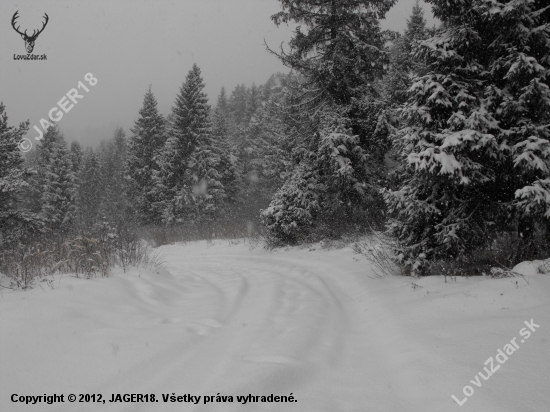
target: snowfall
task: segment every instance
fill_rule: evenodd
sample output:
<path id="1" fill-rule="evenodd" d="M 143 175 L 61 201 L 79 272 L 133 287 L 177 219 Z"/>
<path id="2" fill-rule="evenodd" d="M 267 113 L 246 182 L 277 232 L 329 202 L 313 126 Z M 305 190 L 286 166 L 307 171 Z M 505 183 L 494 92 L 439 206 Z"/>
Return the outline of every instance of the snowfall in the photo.
<path id="1" fill-rule="evenodd" d="M 507 412 L 550 411 L 550 274 L 540 273 L 544 262 L 524 262 L 514 269 L 523 276 L 496 279 L 486 276 L 453 279 L 436 276 L 418 279 L 393 275 L 382 276 L 363 255 L 355 254 L 351 247 L 330 248 L 317 245 L 270 250 L 244 241 L 217 240 L 213 242 L 176 243 L 156 249 L 164 261 L 164 267 L 115 270 L 110 277 L 85 279 L 67 275 L 53 277 L 26 290 L 0 289 L 0 411 L 72 411 L 210 411 L 443 412 L 452 411 Z M 120 402 L 133 399 L 130 394 L 155 395 L 154 402 Z M 37 396 L 63 395 L 64 402 L 48 404 Z M 97 402 L 78 402 L 93 394 Z M 76 403 L 67 401 L 70 394 L 76 395 Z"/>

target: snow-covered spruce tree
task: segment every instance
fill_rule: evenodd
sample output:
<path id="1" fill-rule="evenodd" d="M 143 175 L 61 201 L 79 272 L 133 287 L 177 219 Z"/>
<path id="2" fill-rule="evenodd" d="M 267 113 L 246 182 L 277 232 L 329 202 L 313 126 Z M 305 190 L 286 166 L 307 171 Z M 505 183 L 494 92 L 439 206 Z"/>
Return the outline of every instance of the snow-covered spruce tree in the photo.
<path id="1" fill-rule="evenodd" d="M 29 186 L 27 180 L 31 172 L 24 167 L 24 160 L 18 145 L 22 138 L 28 130 L 29 122 L 20 123 L 19 127 L 8 126 L 8 118 L 4 105 L 0 102 L 0 248 L 21 240 L 29 232 L 40 230 L 41 226 L 39 216 L 21 207 L 20 193 Z"/>
<path id="2" fill-rule="evenodd" d="M 102 203 L 103 191 L 104 187 L 99 156 L 91 147 L 84 151 L 82 158 L 82 164 L 80 168 L 78 194 L 78 208 L 79 222 L 81 226 L 87 228 L 100 221 L 100 207 Z"/>
<path id="3" fill-rule="evenodd" d="M 388 61 L 388 53 L 384 46 L 384 35 L 380 29 L 379 21 L 393 4 L 393 0 L 368 1 L 348 0 L 305 0 L 293 1 L 281 0 L 283 11 L 271 17 L 278 25 L 292 20 L 307 27 L 306 33 L 299 26 L 291 40 L 289 52 L 282 51 L 278 55 L 282 62 L 298 72 L 297 81 L 292 87 L 296 92 L 294 107 L 297 117 L 309 116 L 317 122 L 307 136 L 302 134 L 294 151 L 296 167 L 289 182 L 280 191 L 290 190 L 293 194 L 278 193 L 269 208 L 261 214 L 271 236 L 284 241 L 299 240 L 308 236 L 314 227 L 318 234 L 334 237 L 360 222 L 363 228 L 380 220 L 383 205 L 375 188 L 380 183 L 384 168 L 384 155 L 389 147 L 387 127 L 379 127 L 379 120 L 384 108 L 383 99 L 375 86 L 382 76 Z M 318 213 L 311 214 L 311 224 L 303 219 L 304 202 L 313 196 L 299 196 L 299 187 L 320 191 L 316 197 Z M 287 233 L 290 227 L 293 232 L 281 237 L 281 233 Z"/>
<path id="4" fill-rule="evenodd" d="M 421 60 L 415 56 L 415 51 L 418 46 L 419 42 L 427 38 L 426 22 L 424 18 L 424 12 L 417 0 L 413 8 L 412 13 L 407 22 L 407 26 L 404 35 L 395 39 L 390 50 L 389 63 L 389 68 L 382 82 L 382 92 L 389 107 L 394 107 L 399 106 L 405 103 L 408 97 L 407 92 L 412 84 L 412 78 L 415 74 L 420 75 L 424 74 L 425 68 Z"/>
<path id="5" fill-rule="evenodd" d="M 283 181 L 291 165 L 290 155 L 292 148 L 288 141 L 291 136 L 287 136 L 286 132 L 287 128 L 282 119 L 279 115 L 281 114 L 279 102 L 281 96 L 277 95 L 272 95 L 262 108 L 258 110 L 256 114 L 251 120 L 249 127 L 249 133 L 256 140 L 257 152 L 256 158 L 252 162 L 260 178 L 264 180 L 270 180 Z"/>
<path id="6" fill-rule="evenodd" d="M 230 142 L 230 128 L 229 109 L 224 87 L 222 89 L 212 116 L 212 135 L 213 145 L 219 149 L 219 162 L 216 168 L 220 175 L 220 181 L 224 188 L 228 202 L 233 202 L 237 199 L 241 183 L 239 174 L 236 167 L 237 159 L 234 154 L 233 148 Z"/>
<path id="7" fill-rule="evenodd" d="M 320 236 L 333 237 L 338 236 L 346 230 L 350 229 L 349 225 L 367 218 L 372 223 L 380 222 L 382 218 L 382 206 L 377 191 L 377 171 L 370 168 L 371 156 L 361 147 L 359 136 L 353 134 L 349 126 L 350 120 L 344 115 L 338 113 L 336 109 L 326 110 L 320 132 L 315 134 L 309 145 L 304 145 L 302 149 L 301 160 L 287 181 L 275 195 L 269 207 L 262 212 L 262 219 L 273 242 L 293 243 L 305 240 L 309 237 L 313 227 Z"/>
<path id="8" fill-rule="evenodd" d="M 42 138 L 37 146 L 37 163 L 39 168 L 49 163 L 54 147 L 56 143 L 61 137 L 61 132 L 57 126 L 49 126 Z"/>
<path id="9" fill-rule="evenodd" d="M 249 100 L 249 92 L 246 86 L 244 85 L 237 85 L 233 92 L 232 92 L 228 102 L 232 118 L 236 126 L 246 126 L 248 119 L 247 117 L 248 113 L 247 108 L 247 104 Z"/>
<path id="10" fill-rule="evenodd" d="M 277 74 L 271 77 L 265 85 L 248 87 L 241 85 L 237 86 L 228 100 L 223 92 L 219 97 L 217 106 L 212 115 L 213 130 L 212 134 L 214 147 L 221 147 L 220 162 L 217 168 L 221 176 L 220 180 L 227 195 L 223 214 L 224 218 L 241 222 L 255 220 L 259 215 L 259 211 L 267 206 L 276 189 L 282 183 L 281 176 L 286 165 L 290 164 L 290 153 L 281 153 L 281 148 L 287 140 L 284 130 L 286 127 L 278 96 L 282 91 L 281 81 L 286 75 Z M 227 135 L 226 141 L 219 138 Z"/>
<path id="11" fill-rule="evenodd" d="M 77 174 L 79 173 L 81 165 L 82 165 L 83 154 L 83 150 L 79 142 L 75 141 L 73 141 L 70 146 L 71 160 L 71 161 L 73 165 L 73 171 Z"/>
<path id="12" fill-rule="evenodd" d="M 67 232 L 73 227 L 77 216 L 77 211 L 76 200 L 78 187 L 76 181 L 77 178 L 73 170 L 70 152 L 64 139 L 63 135 L 59 133 L 56 137 L 49 153 L 49 161 L 40 169 L 40 173 L 44 173 L 43 187 L 41 199 L 41 215 L 46 224 L 46 228 L 52 233 Z"/>
<path id="13" fill-rule="evenodd" d="M 289 91 L 282 86 L 285 76 L 272 77 L 265 85 L 261 86 L 264 98 L 249 123 L 246 133 L 248 142 L 246 148 L 248 159 L 249 169 L 253 171 L 258 183 L 267 188 L 275 185 L 279 187 L 289 175 L 293 166 L 292 159 L 292 152 L 296 147 L 297 133 L 294 128 L 295 124 L 303 120 L 293 117 L 294 110 L 288 99 Z M 310 128 L 304 138 L 311 135 Z"/>
<path id="14" fill-rule="evenodd" d="M 274 244 L 292 244 L 303 240 L 308 235 L 317 219 L 318 214 L 321 209 L 321 193 L 324 188 L 321 183 L 318 171 L 306 161 L 300 163 L 274 196 L 268 208 L 261 212 L 262 222 L 266 228 L 269 241 Z"/>
<path id="15" fill-rule="evenodd" d="M 39 215 L 41 214 L 42 208 L 41 202 L 36 200 L 42 198 L 43 191 L 46 173 L 46 167 L 50 161 L 55 144 L 60 137 L 61 133 L 58 127 L 53 125 L 48 127 L 42 138 L 36 145 L 36 149 L 27 154 L 26 163 L 29 168 L 36 171 L 28 180 L 29 185 L 23 192 L 24 207 Z"/>
<path id="16" fill-rule="evenodd" d="M 236 126 L 233 131 L 232 139 L 236 154 L 238 158 L 238 164 L 239 172 L 245 181 L 255 180 L 258 173 L 256 164 L 260 155 L 259 139 L 257 139 L 261 126 L 255 116 L 246 126 Z"/>
<path id="17" fill-rule="evenodd" d="M 125 167 L 127 161 L 127 141 L 125 133 L 122 128 L 117 128 L 112 139 L 107 142 L 101 154 L 101 175 L 103 183 L 103 200 L 101 206 L 101 217 L 112 225 L 118 225 L 129 220 L 130 216 L 130 207 L 128 199 L 126 195 Z"/>
<path id="18" fill-rule="evenodd" d="M 210 109 L 199 67 L 194 64 L 181 88 L 172 111 L 172 119 L 168 133 L 168 138 L 162 152 L 157 160 L 159 171 L 154 177 L 158 201 L 156 206 L 164 223 L 168 224 L 213 218 L 218 212 L 220 202 L 225 196 L 219 173 L 216 168 L 219 163 L 219 154 L 211 139 L 212 127 L 210 119 Z"/>
<path id="19" fill-rule="evenodd" d="M 248 92 L 247 100 L 246 105 L 246 122 L 250 122 L 250 121 L 257 111 L 261 106 L 261 92 L 260 88 L 253 83 Z"/>
<path id="20" fill-rule="evenodd" d="M 267 102 L 270 98 L 273 93 L 277 91 L 280 91 L 280 87 L 279 87 L 281 79 L 285 75 L 278 73 L 270 76 L 270 77 L 267 81 L 263 86 L 261 91 L 262 93 L 262 100 Z"/>
<path id="21" fill-rule="evenodd" d="M 397 163 L 395 159 L 399 159 L 399 148 L 390 142 L 395 139 L 396 132 L 404 126 L 404 122 L 400 115 L 402 106 L 408 100 L 408 90 L 412 84 L 412 78 L 426 73 L 426 68 L 421 58 L 416 55 L 416 51 L 421 41 L 427 39 L 428 33 L 422 9 L 418 0 L 413 7 L 411 16 L 407 21 L 407 26 L 404 35 L 394 39 L 390 48 L 389 69 L 378 86 L 381 90 L 380 94 L 382 98 L 383 106 L 378 119 L 377 130 L 385 134 L 388 145 L 380 146 L 386 149 L 384 162 L 390 170 L 394 169 Z M 395 179 L 390 175 L 384 186 L 393 188 Z"/>
<path id="22" fill-rule="evenodd" d="M 400 243 L 399 259 L 415 273 L 422 273 L 428 258 L 454 258 L 470 254 L 493 241 L 499 232 L 516 228 L 524 239 L 529 240 L 536 225 L 541 225 L 550 218 L 550 87 L 550 10 L 543 1 L 522 0 L 515 1 L 471 0 L 459 2 L 430 0 L 435 15 L 444 23 L 434 36 L 422 43 L 422 51 L 429 72 L 415 79 L 410 91 L 410 98 L 403 111 L 407 123 L 398 142 L 402 152 L 403 162 L 397 173 L 400 177 L 400 187 L 396 190 L 386 190 L 385 195 L 388 207 L 396 213 L 389 230 Z"/>
<path id="23" fill-rule="evenodd" d="M 222 86 L 222 88 L 218 97 L 216 108 L 217 113 L 222 114 L 226 119 L 229 115 L 230 111 L 229 104 L 225 87 Z"/>
<path id="24" fill-rule="evenodd" d="M 222 156 L 221 149 L 216 146 L 215 142 L 210 134 L 202 136 L 200 142 L 193 153 L 191 154 L 186 172 L 186 186 L 192 188 L 189 198 L 192 200 L 192 214 L 185 217 L 180 217 L 180 222 L 185 218 L 198 222 L 211 220 L 215 220 L 220 214 L 223 203 L 226 198 L 225 188 L 221 182 L 223 176 L 219 169 L 222 164 L 221 160 Z M 182 194 L 186 197 L 188 193 L 182 191 Z"/>
<path id="25" fill-rule="evenodd" d="M 292 21 L 298 24 L 294 36 L 289 43 L 290 51 L 275 53 L 286 66 L 302 74 L 306 80 L 306 85 L 303 89 L 303 104 L 316 107 L 322 102 L 327 100 L 339 104 L 347 104 L 351 102 L 352 97 L 360 97 L 364 92 L 364 87 L 381 76 L 387 63 L 387 53 L 384 49 L 384 39 L 378 23 L 396 0 L 280 0 L 283 10 L 270 18 L 278 25 Z"/>
<path id="26" fill-rule="evenodd" d="M 264 107 L 271 92 L 265 93 L 266 86 L 257 86 L 253 84 L 249 89 L 242 85 L 238 85 L 233 92 L 229 104 L 229 109 L 231 116 L 229 123 L 228 121 L 229 129 L 230 143 L 237 159 L 237 166 L 242 179 L 243 185 L 247 188 L 250 184 L 259 183 L 258 177 L 262 172 L 266 140 L 264 138 L 265 127 L 268 124 L 266 115 L 268 114 Z M 275 81 L 274 75 L 272 76 L 271 82 Z"/>
<path id="27" fill-rule="evenodd" d="M 153 176 L 159 169 L 157 159 L 164 147 L 166 139 L 166 121 L 157 109 L 157 101 L 149 87 L 145 95 L 143 105 L 139 112 L 140 117 L 135 123 L 128 145 L 127 169 L 129 196 L 137 213 L 137 219 L 143 223 L 152 223 L 160 221 L 160 215 L 153 205 L 158 202 L 155 191 Z"/>

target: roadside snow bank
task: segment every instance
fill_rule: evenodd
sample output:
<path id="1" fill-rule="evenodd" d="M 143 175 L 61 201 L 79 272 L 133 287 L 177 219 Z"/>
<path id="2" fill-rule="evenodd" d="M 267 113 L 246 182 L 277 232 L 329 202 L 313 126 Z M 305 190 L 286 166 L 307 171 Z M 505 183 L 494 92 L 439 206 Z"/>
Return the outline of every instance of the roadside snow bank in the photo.
<path id="1" fill-rule="evenodd" d="M 541 274 L 550 274 L 550 259 L 548 260 L 541 260 L 521 262 L 512 269 L 512 271 L 520 274 L 526 276 Z"/>

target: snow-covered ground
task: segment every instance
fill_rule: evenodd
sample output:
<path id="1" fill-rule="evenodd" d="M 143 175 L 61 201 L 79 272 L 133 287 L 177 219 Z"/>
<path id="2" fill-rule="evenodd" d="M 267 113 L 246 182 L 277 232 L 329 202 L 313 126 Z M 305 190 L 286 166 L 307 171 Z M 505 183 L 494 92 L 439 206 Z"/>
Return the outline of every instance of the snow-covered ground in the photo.
<path id="1" fill-rule="evenodd" d="M 86 280 L 67 276 L 27 291 L 2 290 L 0 301 L 0 411 L 296 411 L 357 412 L 372 411 L 418 412 L 474 411 L 550 411 L 550 275 L 539 274 L 529 266 L 521 269 L 532 274 L 524 278 L 491 279 L 482 277 L 445 282 L 443 278 L 376 277 L 365 258 L 348 248 L 329 250 L 316 247 L 270 251 L 241 242 L 217 241 L 163 246 L 160 250 L 166 264 L 166 271 L 134 270 L 109 277 Z M 10 402 L 11 395 L 32 396 L 63 394 L 65 403 L 28 405 Z M 237 402 L 237 395 L 292 395 L 297 402 Z M 155 394 L 156 403 L 111 403 L 111 394 Z M 486 381 L 479 376 L 491 356 L 497 369 L 499 349 L 510 352 L 507 360 Z M 68 403 L 68 394 L 101 394 L 106 403 Z M 197 404 L 164 402 L 161 394 L 202 396 Z M 463 403 L 465 385 L 474 392 L 461 407 L 450 396 Z M 217 395 L 233 396 L 233 402 L 216 402 Z M 535 330 L 526 340 L 527 320 Z M 513 338 L 517 346 L 507 346 Z"/>

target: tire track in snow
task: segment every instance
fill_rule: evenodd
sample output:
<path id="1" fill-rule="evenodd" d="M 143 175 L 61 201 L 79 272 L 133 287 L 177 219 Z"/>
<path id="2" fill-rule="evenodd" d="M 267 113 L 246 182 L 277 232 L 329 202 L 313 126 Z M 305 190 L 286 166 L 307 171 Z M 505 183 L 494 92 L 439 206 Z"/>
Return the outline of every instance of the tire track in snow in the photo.
<path id="1" fill-rule="evenodd" d="M 149 337 L 155 342 L 154 348 L 141 354 L 95 389 L 95 393 L 168 393 L 202 395 L 246 395 L 293 394 L 300 401 L 292 404 L 256 404 L 242 405 L 238 403 L 200 405 L 178 404 L 101 404 L 101 411 L 212 411 L 271 410 L 300 411 L 360 411 L 369 400 L 373 388 L 391 393 L 391 388 L 381 388 L 372 377 L 374 371 L 386 371 L 386 354 L 370 344 L 357 339 L 367 324 L 350 311 L 355 309 L 346 281 L 350 274 L 324 260 L 319 262 L 293 258 L 285 254 L 254 254 L 235 247 L 235 253 L 216 253 L 216 249 L 189 250 L 186 246 L 176 245 L 163 248 L 170 276 L 150 276 L 135 283 L 129 288 L 148 316 L 139 330 L 129 331 L 137 340 Z M 373 351 L 368 364 L 361 363 L 366 351 Z M 74 411 L 88 410 L 85 405 L 75 405 Z M 167 300 L 163 302 L 161 292 L 171 291 Z M 361 382 L 367 377 L 370 388 Z M 342 403 L 342 395 L 350 401 Z"/>

